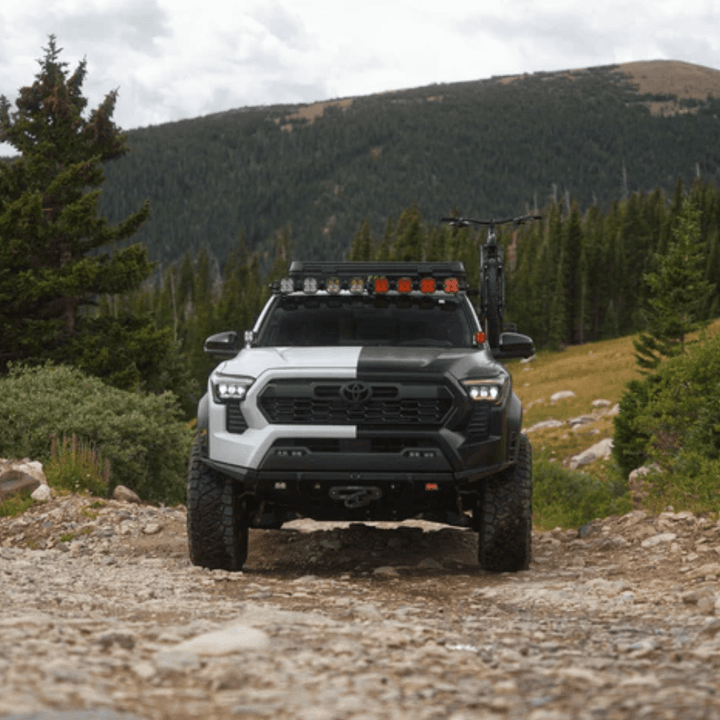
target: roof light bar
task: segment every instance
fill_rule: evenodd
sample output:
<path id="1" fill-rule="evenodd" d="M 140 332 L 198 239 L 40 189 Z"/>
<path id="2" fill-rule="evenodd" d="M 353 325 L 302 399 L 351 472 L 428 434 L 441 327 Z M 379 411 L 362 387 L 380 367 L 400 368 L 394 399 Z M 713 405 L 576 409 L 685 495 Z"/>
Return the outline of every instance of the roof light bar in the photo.
<path id="1" fill-rule="evenodd" d="M 364 278 L 360 277 L 353 277 L 350 282 L 350 292 L 354 294 L 359 294 L 363 292 L 365 287 L 365 283 Z"/>
<path id="2" fill-rule="evenodd" d="M 294 280 L 288 277 L 281 279 L 280 284 L 280 291 L 283 293 L 290 293 L 294 291 Z"/>
<path id="3" fill-rule="evenodd" d="M 312 294 L 316 293 L 318 289 L 318 283 L 316 278 L 312 277 L 306 277 L 303 282 L 303 290 L 305 293 Z"/>
<path id="4" fill-rule="evenodd" d="M 339 278 L 329 278 L 326 283 L 326 291 L 331 294 L 336 294 L 340 292 L 341 288 L 341 283 Z"/>

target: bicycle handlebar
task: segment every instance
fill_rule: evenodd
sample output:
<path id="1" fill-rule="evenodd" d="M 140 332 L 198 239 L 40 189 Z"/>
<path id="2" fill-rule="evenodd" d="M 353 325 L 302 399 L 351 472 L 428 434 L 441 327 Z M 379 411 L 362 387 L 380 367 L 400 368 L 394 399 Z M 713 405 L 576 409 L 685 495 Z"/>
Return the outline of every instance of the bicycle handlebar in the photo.
<path id="1" fill-rule="evenodd" d="M 543 215 L 526 215 L 518 217 L 495 220 L 482 220 L 470 218 L 466 218 L 456 217 L 458 218 L 445 217 L 441 218 L 441 222 L 447 222 L 455 227 L 467 227 L 471 225 L 493 226 L 502 224 L 513 223 L 516 227 L 525 223 L 525 222 L 542 219 Z"/>

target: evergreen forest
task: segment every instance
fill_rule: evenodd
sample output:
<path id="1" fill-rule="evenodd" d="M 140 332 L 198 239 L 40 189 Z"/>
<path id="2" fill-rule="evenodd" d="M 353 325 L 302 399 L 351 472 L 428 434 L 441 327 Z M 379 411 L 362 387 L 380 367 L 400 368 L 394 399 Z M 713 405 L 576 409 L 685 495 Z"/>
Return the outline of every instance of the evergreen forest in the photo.
<path id="1" fill-rule="evenodd" d="M 100 209 L 114 223 L 149 200 L 152 214 L 133 240 L 146 246 L 150 258 L 164 265 L 205 248 L 214 264 L 221 266 L 243 233 L 248 250 L 266 253 L 273 238 L 283 227 L 291 232 L 296 257 L 304 259 L 340 259 L 346 255 L 355 230 L 366 218 L 374 234 L 382 234 L 386 221 L 414 203 L 428 220 L 442 217 L 455 207 L 464 215 L 487 218 L 514 215 L 563 199 L 566 208 L 576 201 L 582 214 L 594 205 L 606 211 L 614 200 L 628 199 L 634 192 L 648 193 L 658 187 L 670 195 L 678 177 L 688 186 L 696 176 L 717 184 L 720 179 L 720 99 L 702 100 L 645 94 L 616 66 L 440 85 L 303 106 L 250 107 L 128 132 L 129 156 L 108 166 Z M 663 115 L 651 114 L 649 104 L 674 99 L 679 112 Z"/>

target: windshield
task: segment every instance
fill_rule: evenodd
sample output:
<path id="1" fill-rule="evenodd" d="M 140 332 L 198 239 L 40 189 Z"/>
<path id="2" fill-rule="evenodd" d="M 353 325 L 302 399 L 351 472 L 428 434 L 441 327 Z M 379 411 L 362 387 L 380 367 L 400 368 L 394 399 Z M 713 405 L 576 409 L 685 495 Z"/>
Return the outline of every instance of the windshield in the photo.
<path id="1" fill-rule="evenodd" d="M 423 296 L 382 296 L 378 297 L 358 296 L 285 296 L 277 298 L 259 333 L 258 346 L 362 346 L 375 345 L 398 346 L 471 347 L 474 331 L 468 313 L 470 309 L 461 298 L 446 299 Z"/>

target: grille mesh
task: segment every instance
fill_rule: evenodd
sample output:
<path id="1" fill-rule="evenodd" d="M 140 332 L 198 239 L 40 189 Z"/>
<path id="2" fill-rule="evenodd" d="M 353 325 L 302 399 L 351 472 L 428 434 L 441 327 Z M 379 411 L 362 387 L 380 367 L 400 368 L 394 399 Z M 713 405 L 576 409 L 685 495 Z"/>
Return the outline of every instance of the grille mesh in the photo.
<path id="1" fill-rule="evenodd" d="M 238 402 L 231 402 L 227 404 L 226 413 L 226 429 L 228 433 L 240 434 L 244 433 L 248 427 Z"/>
<path id="2" fill-rule="evenodd" d="M 441 424 L 451 407 L 452 399 L 448 391 L 442 386 L 416 385 L 371 385 L 372 398 L 364 402 L 353 403 L 344 398 L 341 393 L 342 386 L 325 384 L 302 387 L 295 383 L 283 384 L 279 382 L 267 387 L 260 399 L 261 409 L 272 424 L 331 424 L 404 425 L 413 424 L 437 426 Z"/>
<path id="3" fill-rule="evenodd" d="M 489 404 L 485 403 L 478 403 L 474 408 L 468 426 L 467 432 L 470 437 L 475 440 L 479 440 L 487 438 L 490 433 L 490 428 L 491 410 Z"/>

